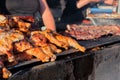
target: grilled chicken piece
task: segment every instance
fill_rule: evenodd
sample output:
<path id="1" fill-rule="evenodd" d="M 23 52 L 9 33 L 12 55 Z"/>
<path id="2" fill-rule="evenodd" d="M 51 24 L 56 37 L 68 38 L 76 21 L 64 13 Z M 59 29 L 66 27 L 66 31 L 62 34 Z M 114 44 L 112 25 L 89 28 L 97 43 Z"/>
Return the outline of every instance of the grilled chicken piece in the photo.
<path id="1" fill-rule="evenodd" d="M 2 70 L 3 77 L 4 79 L 8 79 L 12 74 L 7 68 L 3 67 Z"/>
<path id="2" fill-rule="evenodd" d="M 13 62 L 15 60 L 12 52 L 13 49 L 12 42 L 10 39 L 4 38 L 5 39 L 0 39 L 0 51 L 1 55 L 4 54 L 6 54 L 8 56 L 8 60 L 9 62 Z"/>
<path id="3" fill-rule="evenodd" d="M 22 40 L 18 42 L 15 42 L 13 46 L 15 47 L 13 48 L 19 52 L 22 52 L 31 48 L 32 48 L 32 45 L 28 42 L 26 40 Z"/>
<path id="4" fill-rule="evenodd" d="M 6 16 L 2 15 L 0 15 L 0 33 L 7 30 L 10 30 L 10 28 L 8 24 L 8 20 Z"/>
<path id="5" fill-rule="evenodd" d="M 15 29 L 11 30 L 7 32 L 9 35 L 7 38 L 11 40 L 13 42 L 19 41 L 24 39 L 24 37 L 23 33 L 17 30 L 13 30 Z"/>
<path id="6" fill-rule="evenodd" d="M 24 22 L 20 21 L 18 21 L 18 26 L 20 31 L 24 32 L 28 32 L 31 26 L 31 23 Z"/>
<path id="7" fill-rule="evenodd" d="M 57 48 L 55 45 L 50 43 L 49 45 L 52 51 L 52 52 L 57 53 L 63 52 L 62 51 L 62 50 Z"/>
<path id="8" fill-rule="evenodd" d="M 0 33 L 0 49 L 1 55 L 4 54 L 6 54 L 8 57 L 8 61 L 11 62 L 15 61 L 15 59 L 13 53 L 13 42 L 20 41 L 18 40 L 24 39 L 24 36 L 20 33 L 16 32 L 18 31 L 11 30 L 11 31 Z"/>
<path id="9" fill-rule="evenodd" d="M 42 46 L 41 48 L 45 54 L 49 56 L 51 59 L 51 61 L 55 61 L 56 58 L 56 54 L 55 56 L 51 49 L 49 45 L 45 45 L 47 46 Z"/>
<path id="10" fill-rule="evenodd" d="M 50 57 L 43 52 L 39 47 L 35 47 L 37 48 L 32 48 L 28 50 L 27 50 L 24 52 L 30 55 L 32 55 L 39 59 L 43 62 L 48 62 L 50 58 Z"/>
<path id="11" fill-rule="evenodd" d="M 20 31 L 24 32 L 28 32 L 31 27 L 31 22 L 27 21 L 27 18 L 25 22 L 25 20 L 23 20 L 24 18 L 22 20 L 22 15 L 21 17 L 17 16 L 13 16 L 9 21 L 9 22 L 11 26 L 12 27 L 16 26 Z"/>
<path id="12" fill-rule="evenodd" d="M 30 39 L 35 46 L 46 46 L 47 44 L 47 38 L 42 34 L 38 32 L 40 31 L 33 31 L 32 33 L 31 31 L 31 35 Z"/>
<path id="13" fill-rule="evenodd" d="M 85 47 L 81 46 L 78 42 L 70 37 L 66 37 L 66 39 L 70 46 L 76 49 L 77 49 L 82 52 L 85 52 L 86 48 L 85 50 Z"/>
<path id="14" fill-rule="evenodd" d="M 62 42 L 56 39 L 54 36 L 53 32 L 50 30 L 47 29 L 41 32 L 40 33 L 44 34 L 47 39 L 52 43 L 58 46 L 59 47 L 66 49 L 68 49 L 68 46 L 63 43 L 65 42 Z"/>
<path id="15" fill-rule="evenodd" d="M 54 32 L 54 37 L 58 40 L 65 43 L 66 45 L 74 48 L 77 49 L 82 52 L 85 52 L 85 47 L 84 47 L 79 44 L 78 43 L 78 42 L 70 37 L 59 35 L 61 34 L 55 33 Z"/>
<path id="16" fill-rule="evenodd" d="M 0 67 L 2 70 L 2 74 L 1 72 L 0 78 L 4 78 L 5 79 L 9 78 L 12 74 L 4 65 L 3 61 L 1 59 L 0 62 Z"/>
<path id="17" fill-rule="evenodd" d="M 30 16 L 13 16 L 12 18 L 16 20 L 16 21 L 21 20 L 25 22 L 32 22 L 30 23 L 35 22 L 34 17 Z"/>
<path id="18" fill-rule="evenodd" d="M 61 35 L 57 33 L 53 33 L 55 38 L 60 41 L 64 43 L 64 44 L 68 49 L 69 45 L 69 44 L 67 40 L 66 41 L 66 37 Z"/>
<path id="19" fill-rule="evenodd" d="M 8 26 L 8 20 L 6 16 L 2 15 L 0 15 L 0 26 L 4 26 L 2 27 Z"/>

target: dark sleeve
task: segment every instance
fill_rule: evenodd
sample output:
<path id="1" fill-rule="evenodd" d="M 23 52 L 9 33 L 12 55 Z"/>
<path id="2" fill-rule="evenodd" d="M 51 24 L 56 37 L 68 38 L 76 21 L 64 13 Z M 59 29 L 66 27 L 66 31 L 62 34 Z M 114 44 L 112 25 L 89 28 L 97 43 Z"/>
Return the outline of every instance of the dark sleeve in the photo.
<path id="1" fill-rule="evenodd" d="M 85 13 L 86 15 L 86 10 L 89 6 L 89 4 L 84 6 L 85 7 L 83 7 L 79 9 L 76 7 L 76 4 L 77 0 L 66 0 L 66 7 L 63 12 L 63 16 L 70 16 L 74 14 L 79 13 L 82 17 Z"/>
<path id="2" fill-rule="evenodd" d="M 6 8 L 6 0 L 0 0 L 0 14 L 10 14 Z"/>
<path id="3" fill-rule="evenodd" d="M 63 15 L 61 16 L 70 16 L 70 15 L 75 13 L 77 11 L 76 4 L 76 0 L 66 0 L 66 5 L 64 10 L 63 11 Z"/>

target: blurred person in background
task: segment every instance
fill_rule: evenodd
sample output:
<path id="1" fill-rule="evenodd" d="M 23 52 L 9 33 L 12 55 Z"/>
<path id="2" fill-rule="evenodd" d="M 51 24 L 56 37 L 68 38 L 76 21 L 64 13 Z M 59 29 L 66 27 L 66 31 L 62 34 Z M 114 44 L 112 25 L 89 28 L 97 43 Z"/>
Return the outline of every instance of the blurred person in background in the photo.
<path id="1" fill-rule="evenodd" d="M 63 10 L 63 13 L 61 17 L 61 22 L 68 23 L 73 23 L 77 22 L 81 23 L 86 17 L 86 10 L 89 6 L 90 8 L 90 3 L 96 3 L 94 4 L 101 2 L 101 1 L 105 4 L 109 5 L 113 5 L 114 0 L 64 0 L 65 6 Z M 64 1 L 62 0 L 61 0 L 62 2 Z"/>
<path id="2" fill-rule="evenodd" d="M 65 6 L 64 11 L 63 9 L 63 13 L 61 17 L 61 22 L 70 23 L 72 23 L 79 22 L 79 23 L 83 21 L 86 17 L 86 10 L 89 6 L 89 3 L 93 2 L 97 3 L 95 2 L 100 2 L 100 0 L 65 0 L 66 5 Z"/>

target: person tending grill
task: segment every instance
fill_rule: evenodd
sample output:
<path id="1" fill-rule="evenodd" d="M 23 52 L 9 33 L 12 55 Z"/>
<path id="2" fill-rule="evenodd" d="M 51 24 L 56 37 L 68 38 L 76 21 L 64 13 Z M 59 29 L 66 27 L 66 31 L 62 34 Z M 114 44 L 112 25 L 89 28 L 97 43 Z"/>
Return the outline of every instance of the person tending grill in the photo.
<path id="1" fill-rule="evenodd" d="M 65 0 L 66 4 L 64 9 L 63 12 L 63 13 L 61 17 L 61 22 L 72 23 L 77 22 L 81 22 L 85 19 L 86 15 L 84 14 L 86 14 L 86 10 L 89 6 L 89 3 L 94 2 L 98 2 L 101 0 Z"/>
<path id="2" fill-rule="evenodd" d="M 40 13 L 44 24 L 47 28 L 53 30 L 51 31 L 56 31 L 56 27 L 55 24 L 54 19 L 50 10 L 47 4 L 46 0 L 0 0 L 0 13 L 6 15 L 17 15 L 30 16 L 34 16 L 36 13 L 37 12 L 39 11 Z"/>
<path id="3" fill-rule="evenodd" d="M 66 4 L 64 10 L 63 8 L 63 13 L 61 17 L 61 22 L 70 23 L 74 23 L 78 22 L 81 23 L 86 17 L 86 9 L 92 5 L 88 5 L 92 3 L 93 3 L 97 4 L 95 3 L 103 2 L 104 4 L 111 5 L 113 4 L 113 0 L 64 0 L 64 1 Z M 61 4 L 63 5 L 62 2 Z"/>

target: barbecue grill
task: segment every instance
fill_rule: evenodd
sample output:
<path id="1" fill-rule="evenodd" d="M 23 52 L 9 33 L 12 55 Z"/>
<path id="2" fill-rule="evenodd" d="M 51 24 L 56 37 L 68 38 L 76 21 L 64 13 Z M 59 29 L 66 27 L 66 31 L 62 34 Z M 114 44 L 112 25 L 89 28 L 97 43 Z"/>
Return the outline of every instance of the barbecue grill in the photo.
<path id="1" fill-rule="evenodd" d="M 120 63 L 119 62 L 120 56 L 119 54 L 120 44 L 118 43 L 115 44 L 110 45 L 105 48 L 104 49 L 90 52 L 91 51 L 86 52 L 86 54 L 81 54 L 77 52 L 73 52 L 72 48 L 71 51 L 72 53 L 68 55 L 69 54 L 63 56 L 63 54 L 60 58 L 62 59 L 58 59 L 54 62 L 51 62 L 42 64 L 38 61 L 37 63 L 36 59 L 34 63 L 34 60 L 29 63 L 24 64 L 21 66 L 16 66 L 16 72 L 12 75 L 14 76 L 11 76 L 9 80 L 13 80 L 18 79 L 16 80 L 21 80 L 22 75 L 23 76 L 25 77 L 25 72 L 26 74 L 26 79 L 31 78 L 27 76 L 31 74 L 35 74 L 34 72 L 40 69 L 41 69 L 40 72 L 36 72 L 36 78 L 34 77 L 33 79 L 41 78 L 37 76 L 37 75 L 41 73 L 45 77 L 46 73 L 47 72 L 43 72 L 45 71 L 43 70 L 48 71 L 47 74 L 51 73 L 50 74 L 52 75 L 51 71 L 54 72 L 52 73 L 57 75 L 53 75 L 57 78 L 56 79 L 58 79 L 67 80 L 62 78 L 65 77 L 68 72 L 64 71 L 63 67 L 64 68 L 68 63 L 70 63 L 69 65 L 69 69 L 67 65 L 68 71 L 71 70 L 73 70 L 74 71 L 72 75 L 75 74 L 74 76 L 77 78 L 85 78 L 85 76 L 91 76 L 92 79 L 95 80 L 101 80 L 101 78 L 99 79 L 98 78 L 100 77 L 99 72 L 99 68 L 102 72 L 100 73 L 103 74 L 102 77 L 105 74 L 106 66 L 107 68 L 108 71 L 109 69 L 111 73 L 111 69 L 112 70 L 117 73 L 119 73 L 119 71 L 115 71 L 119 69 L 119 67 L 118 69 Z M 72 65 L 70 68 L 70 66 L 71 64 L 73 65 L 77 65 L 76 67 L 72 68 Z M 102 80 L 106 80 L 108 79 L 103 77 L 102 78 Z M 55 78 L 53 76 L 49 76 L 51 80 L 52 78 Z M 109 80 L 111 80 L 116 77 L 114 76 Z M 111 64 L 115 66 L 112 68 L 112 66 L 111 65 Z M 44 79 L 49 80 L 49 79 L 48 79 L 41 77 Z M 108 64 L 106 65 L 105 66 L 104 68 L 104 63 L 105 64 Z M 120 74 L 116 74 L 117 77 Z M 103 67 L 101 70 L 101 65 Z M 58 74 L 60 75 L 58 77 L 57 73 Z M 102 70 L 103 68 L 104 70 L 103 72 Z M 33 66 L 30 65 L 33 64 Z M 115 67 L 116 65 L 117 69 Z M 19 69 L 19 70 L 17 69 L 18 67 Z M 109 73 L 108 73 L 109 75 L 111 74 Z M 71 62 L 72 60 L 72 63 L 69 62 Z M 118 63 L 115 62 L 117 61 Z M 111 66 L 111 67 L 107 67 L 110 66 Z M 118 80 L 120 79 L 115 79 Z M 23 68 L 24 66 L 24 70 Z M 26 70 L 25 68 L 26 66 Z M 44 68 L 45 66 L 45 70 Z M 61 75 L 61 79 L 60 77 Z M 56 69 L 53 69 L 54 68 Z M 84 70 L 81 70 L 82 69 Z M 80 77 L 81 76 L 83 77 Z M 54 79 L 53 79 L 54 80 L 56 80 Z"/>
<path id="2" fill-rule="evenodd" d="M 102 62 L 102 60 L 108 60 L 109 58 L 114 57 L 119 55 L 119 47 L 120 47 L 119 42 L 120 42 L 120 36 L 105 36 L 105 37 L 102 37 L 98 39 L 95 39 L 95 40 L 86 40 L 84 41 L 84 40 L 78 40 L 78 42 L 82 45 L 85 46 L 87 50 L 86 51 L 85 53 L 80 52 L 78 50 L 72 48 L 68 50 L 66 50 L 59 54 L 57 54 L 57 60 L 54 62 L 43 63 L 36 59 L 33 59 L 29 61 L 22 62 L 14 66 L 11 66 L 7 68 L 14 74 L 8 80 L 15 80 L 16 79 L 18 80 L 20 79 L 21 80 L 22 77 L 21 77 L 25 72 L 28 72 L 27 74 L 31 74 L 29 73 L 30 70 L 32 72 L 32 68 L 34 73 L 34 70 L 36 70 L 38 69 L 41 68 L 41 69 L 44 69 L 43 67 L 45 67 L 46 70 L 51 69 L 51 66 L 53 67 L 54 66 L 55 67 L 56 65 L 61 67 L 56 67 L 56 70 L 57 70 L 57 68 L 59 68 L 59 71 L 58 72 L 56 71 L 56 73 L 61 72 L 59 76 L 63 76 L 61 79 L 64 79 L 63 77 L 66 77 L 63 74 L 66 74 L 61 72 L 61 71 L 64 71 L 63 67 L 66 65 L 66 63 L 69 63 L 69 62 L 74 62 L 69 64 L 69 65 L 77 65 L 77 62 L 78 62 L 78 64 L 81 64 L 81 63 L 79 63 L 79 59 L 82 59 L 82 58 L 87 60 L 86 63 L 83 64 L 87 64 L 87 61 L 89 62 L 89 59 L 86 59 L 86 57 L 89 57 L 90 58 L 90 63 L 89 63 L 90 65 L 87 65 L 88 67 L 85 67 L 89 69 L 90 68 L 90 71 L 89 70 L 87 71 L 87 70 L 85 70 L 86 72 L 83 72 L 83 74 L 82 74 L 82 72 L 77 72 L 77 69 L 78 69 L 78 71 L 81 69 L 77 67 L 74 68 L 76 70 L 72 72 L 72 71 L 71 71 L 71 73 L 74 73 L 72 74 L 73 77 L 73 74 L 74 74 L 74 76 L 76 77 L 77 80 L 80 77 L 78 76 L 80 74 L 81 75 L 82 74 L 82 78 L 83 78 L 83 76 L 86 76 L 87 75 L 87 76 L 91 74 L 93 74 L 91 76 L 93 76 L 95 74 L 94 72 L 96 71 L 94 71 L 95 69 L 94 68 L 96 68 L 98 66 L 98 64 L 100 64 L 100 62 Z M 100 47 L 100 50 L 95 50 L 95 51 L 93 49 L 97 47 Z M 105 57 L 104 54 L 106 54 L 106 52 L 109 52 L 112 55 L 108 56 L 109 54 L 107 54 Z M 81 66 L 79 65 L 80 67 L 82 67 L 83 69 L 85 68 L 83 68 L 84 67 L 84 65 Z M 115 55 L 114 55 L 114 51 L 117 50 Z M 102 59 L 101 59 L 101 54 L 100 53 L 103 53 L 103 55 L 102 55 Z M 73 70 L 72 66 L 70 66 L 70 69 Z M 38 75 L 37 74 L 35 80 L 36 78 L 40 78 L 40 77 L 38 77 Z M 30 79 L 30 77 L 29 78 L 27 78 L 28 76 L 26 76 L 26 79 L 28 79 L 28 80 Z M 110 51 L 114 50 L 113 52 L 109 52 Z M 81 62 L 84 62 L 84 60 L 83 61 L 80 60 Z M 117 58 L 120 58 L 120 57 L 117 57 Z M 61 68 L 61 71 L 60 71 L 60 68 Z M 69 73 L 69 72 L 66 72 L 66 73 Z M 94 55 L 95 57 L 93 57 Z M 37 73 L 39 73 L 38 71 Z M 44 74 L 44 76 L 46 75 Z M 51 78 L 53 77 L 51 76 Z M 55 80 L 54 78 L 53 80 Z M 93 59 L 94 59 L 94 62 Z M 118 46 L 116 47 L 116 46 Z M 106 50 L 107 49 L 107 51 Z M 91 58 L 93 58 L 91 59 Z M 105 58 L 103 59 L 103 58 Z M 100 59 L 98 60 L 98 59 Z M 67 71 L 65 70 L 65 71 Z M 43 73 L 45 73 L 43 72 Z M 51 74 L 53 74 L 51 73 Z M 99 56 L 100 56 L 100 57 Z M 95 59 L 94 58 L 95 58 Z M 78 60 L 78 61 L 77 61 Z M 38 67 L 37 67 L 38 66 Z M 41 71 L 42 72 L 42 71 Z M 54 72 L 53 73 L 54 73 Z M 83 75 L 84 74 L 84 75 Z M 49 77 L 50 77 L 50 76 Z M 68 76 L 69 77 L 69 76 Z M 18 78 L 19 77 L 19 78 Z M 59 78 L 60 78 L 60 77 Z M 93 77 L 92 78 L 93 78 Z M 95 78 L 94 78 L 95 79 Z M 58 80 L 58 79 L 57 80 Z"/>
<path id="3" fill-rule="evenodd" d="M 96 55 L 95 58 L 96 58 L 96 62 L 94 62 L 95 66 L 94 67 L 99 64 L 100 64 L 99 60 L 100 62 L 103 58 L 102 59 L 98 57 L 100 54 L 101 53 L 105 60 L 109 59 L 110 58 L 115 56 L 115 55 L 119 55 L 119 51 L 117 50 L 117 53 L 114 55 L 114 52 L 108 52 L 111 54 L 107 54 L 106 57 L 104 56 L 109 50 L 108 51 L 105 51 L 107 48 L 108 47 L 112 45 L 112 46 L 115 44 L 120 44 L 119 43 L 120 41 L 120 37 L 118 36 L 113 36 L 111 37 L 103 37 L 99 39 L 95 40 L 82 41 L 78 41 L 81 45 L 85 46 L 87 49 L 86 53 L 82 54 L 83 53 L 76 51 L 78 50 L 72 49 L 70 49 L 63 52 L 59 54 L 57 54 L 57 58 L 58 57 L 56 61 L 54 62 L 57 63 L 62 64 L 63 62 L 65 63 L 70 62 L 75 60 L 79 60 L 81 57 L 81 59 L 92 55 Z M 13 74 L 12 78 L 9 79 L 10 80 L 14 79 L 14 77 L 19 76 L 21 74 L 25 74 L 23 73 L 28 71 L 29 73 L 29 68 L 36 66 L 41 65 L 41 66 L 46 64 L 45 68 L 46 67 L 48 66 L 48 70 L 49 68 L 48 64 L 49 65 L 53 64 L 51 62 L 49 63 L 44 63 L 44 64 L 40 62 L 41 61 L 35 59 L 35 60 L 28 61 L 24 62 L 12 67 L 7 68 L 15 74 Z M 103 50 L 92 51 L 93 48 L 97 48 L 95 47 L 104 47 Z M 118 46 L 116 49 L 115 45 L 114 48 L 110 48 L 110 50 L 112 50 L 118 49 L 119 47 L 119 45 Z M 92 63 L 91 61 L 91 65 L 93 65 Z M 97 55 L 97 59 L 96 57 Z M 56 66 L 55 64 L 54 66 Z"/>

